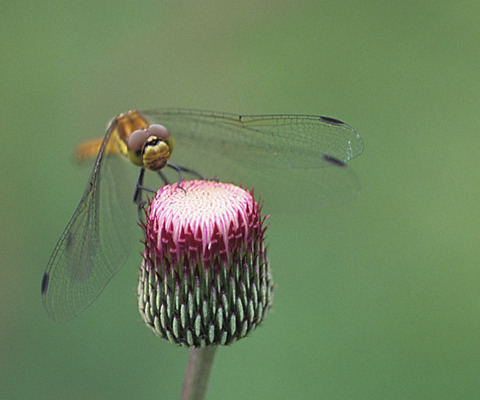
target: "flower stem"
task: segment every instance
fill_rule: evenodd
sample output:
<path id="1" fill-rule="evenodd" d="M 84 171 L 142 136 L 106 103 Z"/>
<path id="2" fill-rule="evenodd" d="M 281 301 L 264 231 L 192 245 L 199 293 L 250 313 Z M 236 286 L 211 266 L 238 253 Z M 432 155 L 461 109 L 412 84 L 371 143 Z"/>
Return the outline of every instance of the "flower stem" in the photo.
<path id="1" fill-rule="evenodd" d="M 204 399 L 207 387 L 210 371 L 213 364 L 216 347 L 211 345 L 203 348 L 191 348 L 183 385 L 181 400 L 200 400 Z"/>

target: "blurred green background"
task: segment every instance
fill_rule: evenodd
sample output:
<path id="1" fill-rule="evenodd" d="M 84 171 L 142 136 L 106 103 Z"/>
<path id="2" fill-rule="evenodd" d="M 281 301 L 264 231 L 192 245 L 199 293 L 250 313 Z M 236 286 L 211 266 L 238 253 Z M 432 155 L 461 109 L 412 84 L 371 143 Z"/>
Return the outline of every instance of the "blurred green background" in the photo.
<path id="1" fill-rule="evenodd" d="M 365 140 L 365 154 L 350 163 L 361 181 L 362 195 L 345 205 L 308 214 L 272 216 L 269 229 L 270 256 L 277 285 L 274 308 L 263 325 L 248 338 L 218 352 L 207 397 L 214 399 L 480 399 L 480 265 L 479 260 L 480 94 L 479 2 L 279 1 L 138 2 L 132 1 L 36 2 L 3 2 L 0 20 L 2 149 L 1 221 L 0 360 L 0 399 L 176 399 L 179 395 L 188 352 L 153 336 L 140 320 L 135 294 L 140 256 L 136 252 L 92 307 L 66 325 L 50 321 L 40 301 L 40 281 L 52 249 L 79 201 L 90 172 L 71 163 L 72 147 L 82 139 L 102 135 L 108 119 L 132 108 L 187 107 L 244 113 L 297 113 L 326 115 L 344 120 L 357 129 Z"/>

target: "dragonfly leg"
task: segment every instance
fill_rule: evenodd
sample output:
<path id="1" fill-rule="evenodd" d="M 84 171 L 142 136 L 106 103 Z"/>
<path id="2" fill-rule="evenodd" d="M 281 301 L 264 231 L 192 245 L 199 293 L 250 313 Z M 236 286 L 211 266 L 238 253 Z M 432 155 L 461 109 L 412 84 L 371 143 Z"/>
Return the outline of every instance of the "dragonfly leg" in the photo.
<path id="1" fill-rule="evenodd" d="M 204 180 L 208 180 L 202 174 L 194 170 L 187 167 L 175 164 L 170 163 L 166 164 L 171 168 L 175 169 L 179 174 L 180 175 L 179 180 L 180 181 L 181 176 L 182 172 L 190 173 L 199 179 Z"/>
<path id="2" fill-rule="evenodd" d="M 157 173 L 160 177 L 164 183 L 164 185 L 169 185 L 170 183 L 170 182 L 163 172 L 160 170 L 155 171 L 157 172 Z"/>
<path id="3" fill-rule="evenodd" d="M 182 172 L 185 172 L 190 174 L 201 180 L 214 181 L 218 182 L 218 178 L 215 178 L 211 179 L 207 178 L 202 174 L 197 171 L 184 166 L 179 165 L 170 163 L 166 165 L 180 173 L 179 174 L 178 182 L 177 183 L 179 187 L 182 177 Z"/>
<path id="4" fill-rule="evenodd" d="M 155 193 L 157 192 L 144 186 L 143 185 L 145 170 L 146 169 L 142 168 L 141 167 L 139 175 L 137 179 L 136 186 L 133 198 L 133 202 L 137 205 L 139 218 L 142 219 L 143 214 L 142 211 L 146 203 L 146 201 L 142 199 L 142 191 L 146 191 L 148 192 Z"/>
<path id="5" fill-rule="evenodd" d="M 167 166 L 177 171 L 178 173 L 177 188 L 179 188 L 185 191 L 181 186 L 180 184 L 182 179 L 182 171 L 184 171 L 183 167 L 179 166 L 175 164 L 168 163 Z"/>
<path id="6" fill-rule="evenodd" d="M 177 165 L 178 168 L 187 173 L 189 173 L 197 177 L 198 179 L 208 181 L 213 181 L 218 182 L 219 180 L 219 179 L 215 177 L 213 178 L 207 178 L 202 174 L 197 171 L 184 166 Z"/>

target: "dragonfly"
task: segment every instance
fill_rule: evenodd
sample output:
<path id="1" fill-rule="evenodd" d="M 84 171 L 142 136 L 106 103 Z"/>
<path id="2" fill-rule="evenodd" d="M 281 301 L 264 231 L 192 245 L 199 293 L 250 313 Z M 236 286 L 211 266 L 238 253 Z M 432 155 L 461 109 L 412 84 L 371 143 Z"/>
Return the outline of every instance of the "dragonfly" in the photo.
<path id="1" fill-rule="evenodd" d="M 252 186 L 268 200 L 271 196 L 286 212 L 311 212 L 323 206 L 339 204 L 356 196 L 360 190 L 358 180 L 346 163 L 363 152 L 363 142 L 360 136 L 352 127 L 334 118 L 312 115 L 245 115 L 186 109 L 160 109 L 148 111 L 132 111 L 117 116 L 109 122 L 104 137 L 83 142 L 76 148 L 76 155 L 79 160 L 95 157 L 93 169 L 79 204 L 55 246 L 42 279 L 41 292 L 44 305 L 49 315 L 55 320 L 63 322 L 75 317 L 95 301 L 107 284 L 126 261 L 134 243 L 138 241 L 138 212 L 145 203 L 142 193 L 151 191 L 145 183 L 145 171 L 154 171 L 162 184 L 175 183 L 180 187 L 182 179 L 195 179 L 214 178 L 246 186 Z"/>

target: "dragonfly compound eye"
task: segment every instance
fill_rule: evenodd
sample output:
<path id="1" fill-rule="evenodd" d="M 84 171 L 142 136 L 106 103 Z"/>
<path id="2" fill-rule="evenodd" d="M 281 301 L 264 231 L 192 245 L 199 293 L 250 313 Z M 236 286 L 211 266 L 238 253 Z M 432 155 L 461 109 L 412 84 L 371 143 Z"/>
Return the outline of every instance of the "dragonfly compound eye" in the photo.
<path id="1" fill-rule="evenodd" d="M 129 136 L 127 144 L 128 154 L 129 159 L 134 165 L 141 166 L 143 165 L 143 149 L 150 135 L 146 130 L 136 130 Z"/>
<path id="2" fill-rule="evenodd" d="M 155 136 L 160 139 L 164 141 L 165 141 L 171 136 L 169 131 L 164 126 L 157 124 L 153 124 L 148 127 L 146 131 L 148 132 L 149 136 Z"/>
<path id="3" fill-rule="evenodd" d="M 147 129 L 147 133 L 151 136 L 157 137 L 159 139 L 167 143 L 170 153 L 172 153 L 174 148 L 174 143 L 172 135 L 170 133 L 167 128 L 161 125 L 157 124 L 151 124 Z"/>

